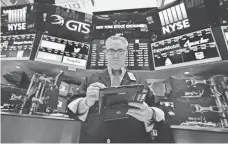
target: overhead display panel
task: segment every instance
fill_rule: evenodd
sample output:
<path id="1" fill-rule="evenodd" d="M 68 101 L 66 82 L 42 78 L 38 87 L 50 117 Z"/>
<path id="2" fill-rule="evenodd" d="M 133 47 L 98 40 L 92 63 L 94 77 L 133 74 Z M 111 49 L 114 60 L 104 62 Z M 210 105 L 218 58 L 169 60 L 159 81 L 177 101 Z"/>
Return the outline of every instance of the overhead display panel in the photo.
<path id="1" fill-rule="evenodd" d="M 35 31 L 35 18 L 33 10 L 34 6 L 32 5 L 15 5 L 17 6 L 1 7 L 1 34 L 4 35 L 14 35 L 23 34 L 34 33 Z"/>
<path id="2" fill-rule="evenodd" d="M 39 47 L 38 53 L 37 54 L 37 58 L 39 59 L 43 59 L 57 62 L 61 62 L 63 57 L 63 54 L 65 50 L 66 43 L 67 41 L 62 40 L 55 37 L 48 36 L 44 35 L 41 40 Z"/>
<path id="3" fill-rule="evenodd" d="M 155 70 L 157 70 L 171 68 L 190 65 L 204 63 L 221 60 L 220 54 L 218 50 L 218 48 L 214 39 L 213 34 L 210 28 L 209 28 L 207 29 L 206 29 L 194 32 L 164 40 L 152 43 L 151 45 L 153 56 Z"/>
<path id="4" fill-rule="evenodd" d="M 35 34 L 25 34 L 21 35 L 15 35 L 1 36 L 1 46 L 0 51 L 1 55 L 0 55 L 2 60 L 22 60 L 29 60 L 30 56 L 33 46 L 35 38 Z"/>
<path id="5" fill-rule="evenodd" d="M 89 14 L 84 13 L 61 7 L 52 5 L 48 5 L 40 4 L 36 6 L 37 10 L 40 13 L 36 15 L 38 15 L 39 19 L 37 27 L 39 30 L 49 35 L 51 35 L 57 37 L 71 40 L 82 41 L 88 41 L 92 28 L 93 28 L 92 23 L 93 16 Z"/>
<path id="6" fill-rule="evenodd" d="M 211 25 L 216 26 L 227 25 L 228 23 L 228 16 L 227 18 L 228 12 L 228 8 L 227 10 L 228 5 L 228 1 L 226 0 L 211 0 L 213 1 L 208 0 L 204 0 L 204 2 L 206 6 L 208 16 L 211 22 Z"/>
<path id="7" fill-rule="evenodd" d="M 219 16 L 220 24 L 223 25 L 228 25 L 228 19 L 227 14 L 228 16 L 228 8 L 227 10 L 228 6 L 228 1 L 226 0 L 220 0 L 219 6 L 218 10 L 219 8 Z"/>
<path id="8" fill-rule="evenodd" d="M 113 35 L 119 35 L 127 38 L 129 44 L 128 47 L 128 52 L 127 57 L 125 62 L 125 66 L 129 69 L 134 70 L 150 70 L 149 58 L 151 58 L 151 52 L 149 52 L 150 48 L 150 42 L 149 38 L 150 36 L 144 15 L 139 13 L 129 14 L 118 14 L 98 15 L 94 16 L 94 30 L 92 34 L 93 39 L 87 69 L 102 69 L 106 68 L 107 64 L 105 57 L 105 40 L 109 37 Z"/>
<path id="9" fill-rule="evenodd" d="M 35 60 L 38 61 L 42 61 L 42 62 L 58 64 L 60 65 L 73 66 L 77 68 L 85 69 L 87 64 L 88 54 L 90 46 L 88 43 L 85 43 L 74 41 L 64 39 L 46 35 L 43 35 L 40 42 L 36 56 Z"/>
<path id="10" fill-rule="evenodd" d="M 149 59 L 151 52 L 149 52 L 149 40 L 147 39 L 128 39 L 129 44 L 128 46 L 128 50 L 127 59 L 126 57 L 125 65 L 128 69 L 133 70 L 150 70 Z M 97 40 L 93 40 L 90 55 L 90 62 L 89 60 L 87 69 L 103 69 L 107 67 L 107 62 L 105 56 L 105 49 L 106 51 L 105 45 L 105 41 L 104 39 L 101 39 Z"/>
<path id="11" fill-rule="evenodd" d="M 88 56 L 89 49 L 90 45 L 88 44 L 82 43 L 80 42 L 68 41 L 66 45 L 64 54 L 62 63 L 67 64 L 75 65 L 79 67 L 86 68 L 86 67 Z"/>
<path id="12" fill-rule="evenodd" d="M 221 27 L 222 29 L 223 34 L 226 44 L 228 50 L 228 26 L 223 26 Z"/>
<path id="13" fill-rule="evenodd" d="M 149 8 L 153 7 L 157 7 L 158 6 L 157 1 L 152 1 L 144 0 L 136 1 L 132 2 L 132 0 L 123 0 L 125 1 L 119 0 L 114 0 L 116 1 L 110 0 L 104 0 L 106 1 L 101 0 L 97 0 L 96 2 L 95 0 L 95 4 L 93 12 L 111 11 L 120 10 L 138 9 Z"/>
<path id="14" fill-rule="evenodd" d="M 90 46 L 89 42 L 90 35 L 93 27 L 92 22 L 93 17 L 92 15 L 73 10 L 57 6 L 51 5 L 41 4 L 36 5 L 37 16 L 39 20 L 37 28 L 43 35 L 41 39 L 39 40 L 40 42 L 36 56 L 36 61 L 41 61 L 49 63 L 53 63 L 59 65 L 63 65 L 72 67 L 76 68 L 85 69 L 87 64 L 88 54 Z"/>
<path id="15" fill-rule="evenodd" d="M 128 38 L 136 38 L 140 37 L 141 38 L 145 38 L 149 37 L 148 29 L 145 17 L 144 18 L 143 14 L 139 14 L 135 13 L 137 14 L 121 14 L 123 15 L 118 14 L 102 15 L 98 16 L 94 16 L 94 22 L 95 26 L 92 35 L 95 39 L 105 39 L 112 35 L 118 34 L 124 36 Z"/>
<path id="16" fill-rule="evenodd" d="M 156 9 L 158 10 L 153 10 L 149 11 L 145 14 L 147 21 L 149 30 L 153 32 L 155 31 L 155 34 L 157 38 L 157 40 L 161 40 L 188 33 L 194 31 L 204 29 L 210 26 L 211 24 L 210 15 L 208 15 L 208 11 L 206 6 L 205 4 L 205 0 L 182 0 L 180 1 L 176 1 L 163 7 Z"/>

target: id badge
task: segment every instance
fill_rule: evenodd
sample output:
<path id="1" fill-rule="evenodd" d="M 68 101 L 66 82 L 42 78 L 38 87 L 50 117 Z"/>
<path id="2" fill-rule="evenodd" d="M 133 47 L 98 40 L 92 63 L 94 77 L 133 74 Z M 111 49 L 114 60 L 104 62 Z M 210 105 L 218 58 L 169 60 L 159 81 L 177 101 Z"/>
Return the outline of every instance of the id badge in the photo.
<path id="1" fill-rule="evenodd" d="M 158 136 L 157 131 L 158 130 L 154 129 L 152 131 L 153 136 Z"/>
<path id="2" fill-rule="evenodd" d="M 136 81 L 136 79 L 133 73 L 129 72 L 128 71 L 128 75 L 131 81 Z"/>

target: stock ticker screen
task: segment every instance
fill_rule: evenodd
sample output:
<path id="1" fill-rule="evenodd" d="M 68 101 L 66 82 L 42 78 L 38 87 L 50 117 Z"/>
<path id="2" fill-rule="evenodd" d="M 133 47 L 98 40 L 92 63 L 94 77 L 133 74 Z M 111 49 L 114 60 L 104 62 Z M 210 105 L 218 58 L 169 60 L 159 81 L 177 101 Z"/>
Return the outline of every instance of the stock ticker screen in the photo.
<path id="1" fill-rule="evenodd" d="M 41 39 L 40 43 L 36 57 L 36 60 L 40 60 L 45 61 L 48 63 L 49 61 L 66 64 L 67 65 L 71 65 L 75 66 L 79 68 L 85 69 L 86 67 L 90 45 L 86 43 L 78 42 L 64 39 L 50 36 L 46 35 L 43 35 Z"/>
<path id="2" fill-rule="evenodd" d="M 128 69 L 133 70 L 150 70 L 149 59 L 149 54 L 151 54 L 149 51 L 149 40 L 147 39 L 128 39 L 129 44 L 128 47 L 128 52 L 127 57 L 125 63 L 125 65 Z M 101 39 L 97 40 L 93 40 L 92 45 L 90 52 L 90 60 L 87 67 L 89 69 L 102 69 L 106 68 L 107 64 L 107 62 L 105 56 L 105 41 L 104 39 Z"/>
<path id="3" fill-rule="evenodd" d="M 220 54 L 213 36 L 212 32 L 210 28 L 209 28 L 207 29 L 206 29 L 190 33 L 180 36 L 152 43 L 151 45 L 153 56 L 155 70 L 170 68 L 189 65 L 195 64 L 204 63 L 221 60 Z"/>
<path id="4" fill-rule="evenodd" d="M 17 35 L 1 36 L 1 44 L 0 53 L 1 53 L 0 57 L 3 58 L 27 58 L 29 59 L 31 51 L 32 51 L 33 45 L 35 38 L 35 34 L 24 34 L 22 35 Z"/>

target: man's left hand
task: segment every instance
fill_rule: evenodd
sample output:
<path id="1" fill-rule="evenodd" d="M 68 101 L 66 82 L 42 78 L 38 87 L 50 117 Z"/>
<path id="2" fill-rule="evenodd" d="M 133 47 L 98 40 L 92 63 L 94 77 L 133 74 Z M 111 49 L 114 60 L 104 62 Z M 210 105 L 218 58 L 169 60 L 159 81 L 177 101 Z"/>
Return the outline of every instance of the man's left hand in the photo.
<path id="1" fill-rule="evenodd" d="M 141 103 L 132 102 L 128 103 L 129 106 L 136 107 L 134 108 L 129 108 L 127 114 L 132 116 L 140 121 L 144 122 L 148 122 L 152 117 L 153 113 L 153 111 L 145 102 Z"/>

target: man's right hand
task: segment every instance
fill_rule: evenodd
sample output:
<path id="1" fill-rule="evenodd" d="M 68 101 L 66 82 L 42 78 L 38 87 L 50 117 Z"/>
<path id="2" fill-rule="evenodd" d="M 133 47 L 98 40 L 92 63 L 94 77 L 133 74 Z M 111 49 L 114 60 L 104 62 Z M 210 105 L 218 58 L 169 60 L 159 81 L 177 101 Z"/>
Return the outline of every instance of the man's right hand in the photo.
<path id="1" fill-rule="evenodd" d="M 99 100 L 99 89 L 105 88 L 107 87 L 103 84 L 98 82 L 94 82 L 96 83 L 93 83 L 87 88 L 86 97 L 85 101 L 86 105 L 90 107 L 94 105 L 97 100 Z"/>

